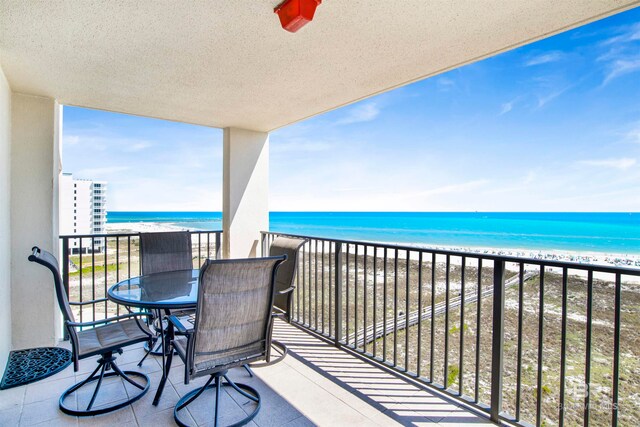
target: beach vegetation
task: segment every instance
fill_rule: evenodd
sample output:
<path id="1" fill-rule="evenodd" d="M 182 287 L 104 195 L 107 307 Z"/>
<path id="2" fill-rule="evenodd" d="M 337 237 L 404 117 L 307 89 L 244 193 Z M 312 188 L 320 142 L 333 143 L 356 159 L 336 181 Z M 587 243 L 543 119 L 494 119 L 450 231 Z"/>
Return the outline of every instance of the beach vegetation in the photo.
<path id="1" fill-rule="evenodd" d="M 451 387 L 457 380 L 459 375 L 459 367 L 456 365 L 449 365 L 448 368 L 447 384 L 447 388 Z"/>

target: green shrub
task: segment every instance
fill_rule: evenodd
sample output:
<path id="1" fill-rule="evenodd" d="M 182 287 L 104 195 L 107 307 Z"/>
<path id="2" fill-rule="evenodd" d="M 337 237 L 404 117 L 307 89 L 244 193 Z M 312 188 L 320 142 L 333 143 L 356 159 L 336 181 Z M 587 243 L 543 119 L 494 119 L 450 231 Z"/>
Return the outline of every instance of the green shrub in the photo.
<path id="1" fill-rule="evenodd" d="M 449 365 L 448 368 L 447 384 L 447 388 L 451 386 L 457 379 L 459 375 L 459 367 L 456 365 Z"/>

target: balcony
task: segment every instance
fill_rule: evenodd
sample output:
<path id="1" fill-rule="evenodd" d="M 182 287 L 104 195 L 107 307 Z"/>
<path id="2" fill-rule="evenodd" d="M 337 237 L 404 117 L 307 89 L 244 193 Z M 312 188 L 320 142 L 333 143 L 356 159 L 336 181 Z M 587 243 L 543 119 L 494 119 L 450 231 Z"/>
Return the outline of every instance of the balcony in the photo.
<path id="1" fill-rule="evenodd" d="M 493 424 L 456 404 L 434 393 L 407 382 L 386 371 L 371 365 L 291 325 L 278 323 L 274 335 L 289 346 L 291 352 L 281 363 L 268 367 L 254 369 L 257 378 L 250 379 L 244 370 L 236 369 L 231 372 L 232 379 L 250 384 L 259 390 L 263 400 L 261 410 L 253 425 L 263 426 L 348 425 L 377 425 L 381 426 L 408 425 L 450 426 L 464 424 L 486 426 Z M 74 425 L 79 424 L 103 425 L 174 426 L 173 408 L 179 397 L 202 383 L 200 379 L 184 386 L 180 364 L 176 362 L 158 407 L 150 405 L 161 374 L 161 366 L 157 358 L 149 358 L 141 369 L 152 379 L 152 389 L 143 399 L 119 411 L 87 419 L 76 419 L 60 412 L 57 408 L 59 393 L 77 380 L 72 367 L 42 382 L 0 392 L 0 425 Z M 196 425 L 205 425 L 213 419 L 210 406 L 200 405 L 189 409 L 189 421 Z M 120 367 L 138 370 L 136 363 L 144 354 L 143 347 L 127 349 L 120 359 Z M 243 401 L 236 401 L 226 394 L 223 398 L 223 415 L 231 416 L 243 413 Z M 77 378 L 85 377 L 94 367 L 96 361 L 88 359 L 82 362 Z M 114 389 L 99 404 L 113 403 L 122 396 Z"/>
<path id="2" fill-rule="evenodd" d="M 629 314 L 636 303 L 635 286 L 640 282 L 640 270 L 416 248 L 368 242 L 345 241 L 304 236 L 310 240 L 302 249 L 297 272 L 292 326 L 279 321 L 275 336 L 290 347 L 291 352 L 283 364 L 256 370 L 261 388 L 268 395 L 263 411 L 271 417 L 282 416 L 282 424 L 294 420 L 334 426 L 344 420 L 365 424 L 489 425 L 493 421 L 521 425 L 566 423 L 574 426 L 588 418 L 596 425 L 636 423 L 634 386 L 622 374 L 632 368 L 638 355 L 631 334 L 637 325 Z M 138 234 L 61 236 L 63 279 L 76 317 L 82 321 L 101 319 L 125 311 L 105 298 L 105 289 L 120 280 L 139 274 Z M 70 368 L 56 378 L 8 393 L 9 400 L 23 399 L 11 409 L 14 417 L 22 411 L 25 426 L 32 421 L 71 420 L 56 409 L 54 384 L 67 384 L 74 375 Z M 150 396 L 123 412 L 102 417 L 106 420 L 129 417 L 143 426 L 150 415 L 171 421 L 171 404 L 189 388 L 183 385 L 179 368 L 171 376 L 171 388 L 158 408 L 150 407 Z M 207 258 L 219 258 L 222 241 L 221 231 L 191 232 L 195 269 Z M 100 241 L 106 246 L 103 254 L 70 254 L 69 247 L 87 247 Z M 157 359 L 144 366 L 157 385 L 160 366 Z M 122 356 L 127 363 L 143 357 L 141 348 Z M 33 419 L 32 409 L 40 397 L 46 410 Z M 261 242 L 265 251 L 276 233 L 262 233 Z M 206 421 L 203 414 L 191 414 L 197 422 Z M 332 411 L 316 402 L 331 402 Z"/>

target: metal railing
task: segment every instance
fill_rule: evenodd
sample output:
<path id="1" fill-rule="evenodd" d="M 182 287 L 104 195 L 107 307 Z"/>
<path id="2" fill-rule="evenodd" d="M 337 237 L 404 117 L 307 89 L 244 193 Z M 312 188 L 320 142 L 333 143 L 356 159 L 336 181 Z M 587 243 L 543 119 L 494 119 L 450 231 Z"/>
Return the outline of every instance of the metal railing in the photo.
<path id="1" fill-rule="evenodd" d="M 300 251 L 292 318 L 296 324 L 385 367 L 443 392 L 478 410 L 486 412 L 491 420 L 526 425 L 640 425 L 640 386 L 637 381 L 640 369 L 640 270 L 614 267 L 422 248 L 365 242 L 298 236 L 309 240 Z M 283 234 L 263 232 L 261 241 L 264 254 L 275 237 Z"/>
<path id="2" fill-rule="evenodd" d="M 75 317 L 80 322 L 100 320 L 127 310 L 108 300 L 107 289 L 119 281 L 140 275 L 139 233 L 128 233 L 126 234 L 60 235 L 62 278 Z M 220 259 L 222 231 L 191 231 L 194 268 L 199 268 L 206 258 Z"/>

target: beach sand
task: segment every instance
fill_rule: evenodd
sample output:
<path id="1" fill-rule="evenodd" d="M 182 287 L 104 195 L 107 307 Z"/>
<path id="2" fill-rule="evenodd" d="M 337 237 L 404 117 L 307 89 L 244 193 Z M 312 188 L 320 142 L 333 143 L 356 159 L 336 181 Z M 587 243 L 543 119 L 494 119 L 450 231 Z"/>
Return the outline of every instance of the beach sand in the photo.
<path id="1" fill-rule="evenodd" d="M 418 249 L 443 250 L 473 253 L 481 255 L 496 255 L 541 260 L 565 262 L 574 262 L 582 264 L 590 264 L 602 266 L 614 266 L 640 269 L 640 255 L 631 254 L 553 250 L 536 250 L 520 248 L 488 248 L 433 246 L 422 244 L 413 244 L 399 243 L 398 246 L 411 247 Z M 107 223 L 106 227 L 108 234 L 150 232 L 177 231 L 185 231 L 190 230 L 175 223 L 161 222 L 132 222 L 128 223 Z M 378 242 L 362 242 L 366 243 L 380 243 Z M 458 260 L 452 259 L 453 264 Z"/>
<path id="2" fill-rule="evenodd" d="M 153 232 L 180 231 L 188 231 L 189 229 L 173 223 L 155 222 L 132 222 L 128 223 L 106 223 L 106 229 L 108 234 L 117 234 L 121 233 L 124 234 L 128 233 Z"/>

